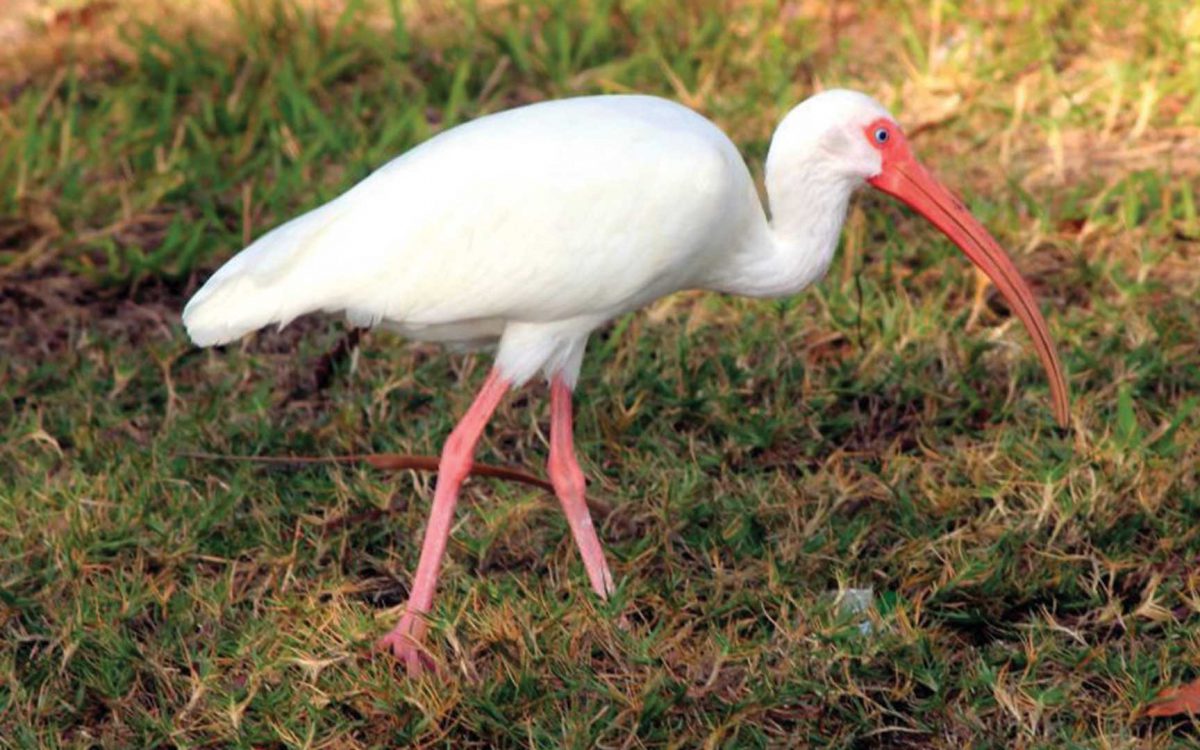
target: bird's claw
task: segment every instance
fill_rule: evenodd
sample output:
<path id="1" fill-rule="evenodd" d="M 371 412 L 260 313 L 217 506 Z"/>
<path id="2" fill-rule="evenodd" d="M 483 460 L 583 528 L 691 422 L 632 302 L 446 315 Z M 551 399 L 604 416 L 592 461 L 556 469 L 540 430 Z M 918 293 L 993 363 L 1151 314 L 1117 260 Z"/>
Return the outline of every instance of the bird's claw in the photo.
<path id="1" fill-rule="evenodd" d="M 437 664 L 423 643 L 426 627 L 424 621 L 418 616 L 406 613 L 392 631 L 378 641 L 377 645 L 380 649 L 388 651 L 404 666 L 409 677 L 418 678 L 428 673 L 437 674 Z"/>

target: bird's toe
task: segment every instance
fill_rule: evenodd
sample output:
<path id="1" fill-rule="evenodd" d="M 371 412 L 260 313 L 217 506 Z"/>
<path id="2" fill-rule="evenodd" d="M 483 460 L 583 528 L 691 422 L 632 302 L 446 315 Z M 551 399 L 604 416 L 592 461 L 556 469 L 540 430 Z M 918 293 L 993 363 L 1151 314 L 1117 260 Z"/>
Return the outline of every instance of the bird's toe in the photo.
<path id="1" fill-rule="evenodd" d="M 409 677 L 414 678 L 420 677 L 426 674 L 434 674 L 438 672 L 437 664 L 420 639 L 407 628 L 398 627 L 378 641 L 377 645 L 379 649 L 389 652 L 398 662 L 404 666 Z"/>

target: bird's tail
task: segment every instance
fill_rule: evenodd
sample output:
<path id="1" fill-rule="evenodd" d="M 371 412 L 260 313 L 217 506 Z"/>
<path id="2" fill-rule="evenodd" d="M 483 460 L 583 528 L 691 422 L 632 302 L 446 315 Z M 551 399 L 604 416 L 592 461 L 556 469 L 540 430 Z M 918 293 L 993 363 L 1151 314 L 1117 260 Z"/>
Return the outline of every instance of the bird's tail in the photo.
<path id="1" fill-rule="evenodd" d="M 305 259 L 327 235 L 339 216 L 335 201 L 296 218 L 272 230 L 236 255 L 220 268 L 190 300 L 183 311 L 183 322 L 192 342 L 203 347 L 224 344 L 269 324 L 285 325 L 298 316 L 320 309 L 323 301 L 315 289 L 306 289 L 304 280 L 312 275 L 305 267 Z"/>

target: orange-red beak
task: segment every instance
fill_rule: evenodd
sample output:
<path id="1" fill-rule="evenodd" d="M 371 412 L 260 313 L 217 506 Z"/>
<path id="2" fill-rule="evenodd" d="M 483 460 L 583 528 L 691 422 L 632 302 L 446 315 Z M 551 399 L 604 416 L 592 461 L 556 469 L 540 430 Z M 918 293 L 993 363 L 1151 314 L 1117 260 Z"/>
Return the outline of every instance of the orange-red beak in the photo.
<path id="1" fill-rule="evenodd" d="M 1031 290 L 1001 247 L 955 196 L 929 173 L 913 156 L 902 134 L 889 122 L 890 138 L 878 148 L 883 154 L 883 167 L 880 174 L 867 180 L 872 186 L 899 199 L 930 221 L 963 251 L 965 255 L 988 275 L 1032 336 L 1037 352 L 1048 375 L 1054 413 L 1059 424 L 1065 428 L 1069 421 L 1069 392 L 1061 364 L 1047 326 Z M 878 125 L 867 128 L 869 138 Z"/>

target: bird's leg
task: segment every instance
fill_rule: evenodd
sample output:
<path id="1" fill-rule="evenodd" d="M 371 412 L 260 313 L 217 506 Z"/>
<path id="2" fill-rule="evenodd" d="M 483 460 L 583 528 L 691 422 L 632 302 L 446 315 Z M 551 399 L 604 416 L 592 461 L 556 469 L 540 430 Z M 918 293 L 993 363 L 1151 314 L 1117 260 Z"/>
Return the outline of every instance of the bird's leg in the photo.
<path id="1" fill-rule="evenodd" d="M 610 592 L 614 590 L 613 580 L 585 500 L 585 484 L 583 474 L 577 462 L 573 445 L 572 422 L 572 392 L 560 376 L 554 376 L 551 385 L 551 428 L 548 473 L 564 511 L 583 560 L 592 588 L 601 599 L 607 599 Z"/>
<path id="2" fill-rule="evenodd" d="M 510 383 L 493 370 L 473 403 L 446 440 L 439 463 L 434 500 L 427 525 L 418 565 L 405 613 L 394 629 L 379 642 L 381 646 L 390 649 L 395 656 L 404 663 L 410 676 L 416 676 L 435 665 L 421 643 L 428 627 L 425 617 L 431 608 L 440 566 L 448 541 L 459 488 L 472 467 L 474 450 L 486 424 L 509 387 Z"/>

